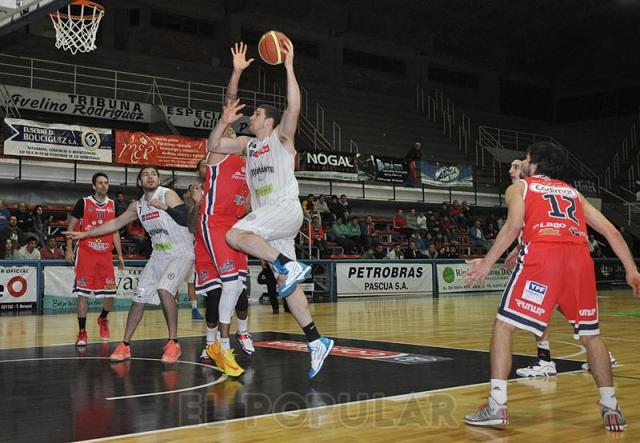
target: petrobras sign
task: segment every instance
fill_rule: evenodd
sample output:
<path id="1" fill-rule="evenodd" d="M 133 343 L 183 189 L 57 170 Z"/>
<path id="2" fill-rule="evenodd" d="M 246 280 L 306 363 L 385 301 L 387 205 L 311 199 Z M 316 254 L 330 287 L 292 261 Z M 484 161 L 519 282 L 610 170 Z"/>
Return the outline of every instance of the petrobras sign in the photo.
<path id="1" fill-rule="evenodd" d="M 64 124 L 47 124 L 35 121 L 6 118 L 4 130 L 4 154 L 25 157 L 36 157 L 83 161 L 111 163 L 114 140 L 110 129 L 68 125 Z"/>
<path id="2" fill-rule="evenodd" d="M 469 165 L 443 165 L 426 161 L 420 161 L 421 176 L 421 180 L 423 184 L 434 186 L 447 187 L 473 187 L 473 168 Z"/>
<path id="3" fill-rule="evenodd" d="M 471 288 L 465 287 L 465 283 L 464 279 L 469 269 L 469 265 L 464 263 L 455 263 L 451 264 L 436 264 L 438 288 L 438 293 L 448 293 L 492 291 L 503 291 L 507 284 L 512 273 L 511 269 L 505 267 L 502 263 L 494 265 L 485 281 L 484 286 Z"/>
<path id="4" fill-rule="evenodd" d="M 433 289 L 432 284 L 432 265 L 427 263 L 368 263 L 364 262 L 352 263 L 336 263 L 337 297 L 355 296 L 417 295 L 431 294 Z"/>
<path id="5" fill-rule="evenodd" d="M 358 181 L 358 170 L 355 155 L 348 155 L 337 153 L 313 152 L 303 152 L 299 154 L 299 166 L 295 173 L 297 177 L 330 179 Z"/>
<path id="6" fill-rule="evenodd" d="M 130 101 L 108 98 L 41 90 L 11 86 L 6 86 L 11 101 L 17 108 L 26 110 L 106 119 L 147 123 L 151 121 L 151 105 Z"/>

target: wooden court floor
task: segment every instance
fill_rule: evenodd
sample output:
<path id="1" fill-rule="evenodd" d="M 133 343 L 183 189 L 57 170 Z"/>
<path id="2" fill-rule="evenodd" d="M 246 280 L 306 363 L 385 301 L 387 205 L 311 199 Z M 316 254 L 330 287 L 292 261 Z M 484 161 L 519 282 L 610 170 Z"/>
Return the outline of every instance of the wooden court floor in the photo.
<path id="1" fill-rule="evenodd" d="M 547 441 L 577 442 L 640 441 L 640 301 L 631 297 L 630 290 L 600 291 L 601 332 L 605 342 L 620 364 L 614 370 L 619 399 L 629 424 L 628 431 L 617 434 L 604 431 L 597 406 L 598 392 L 590 375 L 582 371 L 571 371 L 549 379 L 514 380 L 509 383 L 509 403 L 512 423 L 505 429 L 477 428 L 466 426 L 462 417 L 483 403 L 487 393 L 487 383 L 457 386 L 436 391 L 411 393 L 338 405 L 322 405 L 306 409 L 118 437 L 122 441 L 249 442 L 284 441 L 316 442 L 427 441 L 516 442 Z M 334 337 L 487 352 L 492 324 L 499 298 L 496 293 L 486 294 L 443 296 L 438 299 L 410 297 L 368 298 L 341 300 L 336 304 L 312 304 L 312 312 L 321 334 Z M 0 350 L 52 346 L 74 343 L 77 324 L 74 314 L 36 316 L 32 315 L 0 316 Z M 571 337 L 571 330 L 559 314 L 551 322 L 551 348 L 553 357 L 585 361 L 584 349 Z M 295 321 L 287 314 L 272 315 L 270 306 L 255 305 L 250 310 L 250 328 L 252 332 L 269 331 L 300 334 Z M 134 339 L 161 339 L 167 336 L 161 311 L 147 311 Z M 179 337 L 198 337 L 203 335 L 204 323 L 191 321 L 189 310 L 180 310 Z M 514 354 L 535 355 L 535 343 L 530 333 L 518 332 L 514 337 Z M 123 330 L 127 312 L 113 312 L 110 318 L 114 347 Z M 93 314 L 89 314 L 88 328 L 90 341 L 97 341 L 98 333 Z M 393 384 L 396 373 L 383 374 L 388 384 Z M 332 365 L 333 355 L 325 364 Z M 400 367 L 396 377 L 403 377 Z"/>

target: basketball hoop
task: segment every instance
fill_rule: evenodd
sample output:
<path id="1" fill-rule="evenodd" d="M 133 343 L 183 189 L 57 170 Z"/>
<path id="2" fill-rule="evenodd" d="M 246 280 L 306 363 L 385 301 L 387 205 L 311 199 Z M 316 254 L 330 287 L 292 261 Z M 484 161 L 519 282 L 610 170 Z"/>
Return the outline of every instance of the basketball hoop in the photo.
<path id="1" fill-rule="evenodd" d="M 56 32 L 56 48 L 67 50 L 74 54 L 77 52 L 89 52 L 96 49 L 95 41 L 98 28 L 101 20 L 105 12 L 105 8 L 101 5 L 88 0 L 75 0 L 67 5 L 65 14 L 59 11 L 49 14 Z"/>

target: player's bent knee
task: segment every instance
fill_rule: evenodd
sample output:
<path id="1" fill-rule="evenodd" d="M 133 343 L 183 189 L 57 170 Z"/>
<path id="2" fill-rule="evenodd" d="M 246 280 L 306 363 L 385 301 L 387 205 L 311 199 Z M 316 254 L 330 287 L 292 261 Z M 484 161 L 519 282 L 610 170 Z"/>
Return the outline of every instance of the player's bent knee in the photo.
<path id="1" fill-rule="evenodd" d="M 598 335 L 580 335 L 579 338 L 580 341 L 583 345 L 588 347 L 590 345 L 596 341 L 599 340 L 600 336 Z"/>
<path id="2" fill-rule="evenodd" d="M 205 312 L 205 317 L 206 321 L 210 327 L 214 327 L 218 324 L 219 316 L 219 305 L 220 299 L 222 292 L 222 288 L 217 288 L 207 292 Z"/>
<path id="3" fill-rule="evenodd" d="M 495 329 L 498 329 L 504 331 L 513 333 L 515 330 L 516 328 L 517 327 L 509 323 L 503 321 L 499 319 L 496 319 L 495 325 Z"/>
<path id="4" fill-rule="evenodd" d="M 248 309 L 248 301 L 247 292 L 246 288 L 244 288 L 241 293 L 236 304 L 235 308 L 237 312 L 246 312 Z"/>
<path id="5" fill-rule="evenodd" d="M 231 228 L 225 235 L 225 240 L 229 246 L 230 246 L 235 249 L 238 249 L 238 244 L 239 236 L 241 235 L 241 231 L 236 229 Z"/>

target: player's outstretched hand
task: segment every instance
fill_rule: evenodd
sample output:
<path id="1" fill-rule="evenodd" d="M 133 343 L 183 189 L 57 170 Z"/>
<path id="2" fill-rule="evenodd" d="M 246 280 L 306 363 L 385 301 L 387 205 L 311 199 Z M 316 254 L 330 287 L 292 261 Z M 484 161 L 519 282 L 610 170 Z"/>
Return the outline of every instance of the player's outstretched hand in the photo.
<path id="1" fill-rule="evenodd" d="M 221 117 L 221 123 L 228 125 L 232 124 L 237 121 L 244 116 L 242 113 L 238 113 L 247 105 L 243 104 L 240 104 L 240 100 L 238 99 L 231 102 L 226 106 L 223 107 L 223 113 Z"/>
<path id="2" fill-rule="evenodd" d="M 486 278 L 491 270 L 491 266 L 487 263 L 485 259 L 475 259 L 473 260 L 467 260 L 466 262 L 470 267 L 466 274 L 464 278 L 466 287 L 472 287 L 477 286 L 482 287 Z"/>
<path id="3" fill-rule="evenodd" d="M 233 68 L 238 71 L 242 71 L 248 67 L 255 60 L 252 58 L 248 60 L 246 58 L 247 45 L 242 42 L 238 42 L 240 43 L 235 43 L 231 50 L 233 62 Z"/>
<path id="4" fill-rule="evenodd" d="M 81 240 L 87 237 L 87 233 L 86 232 L 72 231 L 63 231 L 62 234 L 69 238 L 73 240 Z"/>
<path id="5" fill-rule="evenodd" d="M 640 274 L 637 270 L 635 271 L 626 273 L 626 279 L 627 283 L 631 286 L 634 298 L 640 298 Z"/>
<path id="6" fill-rule="evenodd" d="M 293 44 L 290 39 L 287 38 L 286 40 L 281 40 L 282 46 L 283 46 L 282 51 L 285 55 L 284 64 L 285 68 L 289 68 L 293 66 L 294 52 L 294 48 Z"/>

